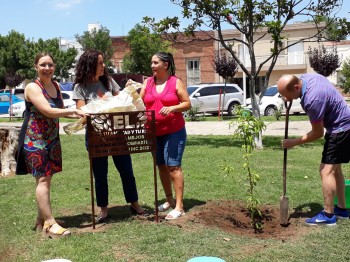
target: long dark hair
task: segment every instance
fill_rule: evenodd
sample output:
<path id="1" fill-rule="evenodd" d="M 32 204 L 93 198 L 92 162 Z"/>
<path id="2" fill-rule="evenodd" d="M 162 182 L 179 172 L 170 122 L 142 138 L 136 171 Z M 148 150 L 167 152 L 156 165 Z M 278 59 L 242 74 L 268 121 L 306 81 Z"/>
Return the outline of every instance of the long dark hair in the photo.
<path id="1" fill-rule="evenodd" d="M 76 79 L 75 77 L 74 85 L 77 84 L 81 84 L 85 85 L 90 82 L 92 82 L 92 81 L 96 74 L 96 70 L 98 61 L 98 56 L 100 55 L 104 56 L 101 52 L 94 50 L 86 50 L 80 57 L 76 66 L 75 71 Z M 100 76 L 99 79 L 105 87 L 106 89 L 110 91 L 109 74 L 106 68 L 104 68 L 104 75 Z"/>
<path id="2" fill-rule="evenodd" d="M 154 54 L 155 56 L 159 57 L 159 59 L 163 61 L 168 63 L 168 71 L 173 77 L 175 74 L 175 66 L 174 59 L 172 54 L 167 52 L 156 52 L 158 53 Z"/>

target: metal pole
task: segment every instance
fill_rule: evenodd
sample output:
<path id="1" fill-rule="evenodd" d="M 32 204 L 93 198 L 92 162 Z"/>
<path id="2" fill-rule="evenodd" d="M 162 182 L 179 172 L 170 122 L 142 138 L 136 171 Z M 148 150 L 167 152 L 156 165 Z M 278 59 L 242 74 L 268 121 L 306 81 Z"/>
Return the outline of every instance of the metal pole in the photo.
<path id="1" fill-rule="evenodd" d="M 154 151 L 152 154 L 153 160 L 154 176 L 154 184 L 155 200 L 155 219 L 157 223 L 159 222 L 158 207 L 158 201 L 157 184 L 157 179 L 156 162 L 156 154 Z"/>
<path id="2" fill-rule="evenodd" d="M 89 158 L 90 164 L 90 184 L 91 190 L 90 188 L 91 196 L 91 203 L 92 213 L 93 229 L 95 229 L 95 217 L 94 200 L 94 182 L 93 177 L 92 164 L 92 160 L 93 159 Z"/>

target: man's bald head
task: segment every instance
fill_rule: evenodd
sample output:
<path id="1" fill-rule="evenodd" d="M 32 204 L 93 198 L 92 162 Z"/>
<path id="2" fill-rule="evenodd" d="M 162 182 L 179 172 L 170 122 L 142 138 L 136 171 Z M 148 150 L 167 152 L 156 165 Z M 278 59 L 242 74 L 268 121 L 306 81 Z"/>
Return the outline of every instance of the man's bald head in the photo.
<path id="1" fill-rule="evenodd" d="M 293 91 L 296 84 L 298 86 L 299 80 L 300 79 L 293 75 L 284 75 L 279 79 L 277 84 L 278 90 L 282 90 Z"/>
<path id="2" fill-rule="evenodd" d="M 277 84 L 278 92 L 284 97 L 288 100 L 296 99 L 301 96 L 300 95 L 302 85 L 301 84 L 301 80 L 297 77 L 293 75 L 284 75 L 278 80 Z"/>

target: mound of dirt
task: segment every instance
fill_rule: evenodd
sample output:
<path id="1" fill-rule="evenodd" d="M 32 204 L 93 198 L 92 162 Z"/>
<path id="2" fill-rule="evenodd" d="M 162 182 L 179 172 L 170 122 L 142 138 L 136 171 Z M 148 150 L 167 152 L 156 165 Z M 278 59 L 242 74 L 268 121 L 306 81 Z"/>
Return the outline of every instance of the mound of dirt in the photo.
<path id="1" fill-rule="evenodd" d="M 262 223 L 263 227 L 261 232 L 256 232 L 251 223 L 251 219 L 244 203 L 238 201 L 228 200 L 221 201 L 209 201 L 202 205 L 193 208 L 180 219 L 172 221 L 169 221 L 169 223 L 186 228 L 194 224 L 201 224 L 210 227 L 215 227 L 219 228 L 225 232 L 244 236 L 260 238 L 271 238 L 285 240 L 307 234 L 311 228 L 304 225 L 305 214 L 293 212 L 290 216 L 289 223 L 287 226 L 281 226 L 279 219 L 279 207 L 270 205 L 260 205 L 259 208 L 262 214 Z"/>

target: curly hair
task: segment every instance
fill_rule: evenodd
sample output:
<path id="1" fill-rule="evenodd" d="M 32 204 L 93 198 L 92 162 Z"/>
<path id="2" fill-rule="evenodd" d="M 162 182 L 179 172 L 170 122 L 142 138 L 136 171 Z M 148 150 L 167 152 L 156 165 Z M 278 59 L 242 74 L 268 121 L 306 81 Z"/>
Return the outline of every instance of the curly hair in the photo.
<path id="1" fill-rule="evenodd" d="M 92 82 L 96 74 L 96 70 L 98 61 L 98 56 L 100 55 L 104 56 L 101 52 L 94 50 L 86 50 L 80 57 L 76 66 L 75 71 L 76 79 L 75 77 L 74 85 L 75 87 L 75 84 L 81 84 L 85 85 L 90 82 Z M 108 91 L 109 89 L 110 91 L 110 86 L 109 82 L 110 80 L 109 74 L 106 68 L 104 68 L 104 75 L 99 77 L 99 79 Z"/>

